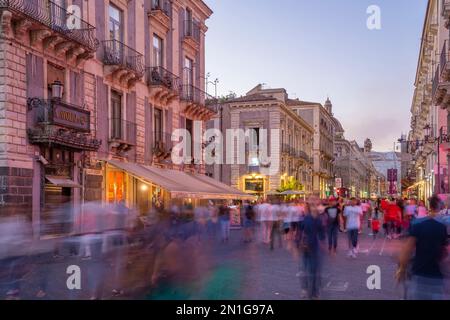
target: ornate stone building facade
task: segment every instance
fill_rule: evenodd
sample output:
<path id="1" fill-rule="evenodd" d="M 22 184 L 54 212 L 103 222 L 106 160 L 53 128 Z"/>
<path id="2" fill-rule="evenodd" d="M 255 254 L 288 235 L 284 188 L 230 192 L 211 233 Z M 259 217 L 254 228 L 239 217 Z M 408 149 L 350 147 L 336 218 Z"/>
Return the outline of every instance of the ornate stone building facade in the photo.
<path id="1" fill-rule="evenodd" d="M 187 173 L 197 187 L 202 185 L 204 166 L 188 161 L 181 165 L 172 164 L 169 157 L 172 149 L 171 132 L 177 128 L 185 128 L 192 133 L 195 121 L 203 123 L 215 114 L 214 101 L 204 92 L 206 19 L 213 13 L 202 0 L 126 0 L 92 1 L 74 0 L 0 1 L 0 214 L 24 212 L 32 219 L 35 235 L 51 232 L 41 227 L 63 203 L 74 209 L 59 213 L 67 216 L 71 220 L 76 219 L 77 209 L 83 201 L 122 202 L 145 213 L 150 207 L 164 203 L 174 194 L 190 200 L 200 195 L 208 198 L 203 189 L 181 190 L 180 185 L 168 178 L 171 174 L 174 180 L 190 180 L 180 172 Z M 181 173 L 178 177 L 171 168 Z"/>
<path id="2" fill-rule="evenodd" d="M 412 161 L 409 167 L 406 178 L 414 183 L 408 189 L 408 194 L 425 200 L 434 193 L 442 194 L 449 193 L 449 148 L 447 131 L 450 121 L 448 111 L 450 104 L 450 92 L 449 88 L 450 70 L 449 56 L 450 50 L 449 34 L 450 18 L 450 1 L 429 0 L 422 32 L 420 49 L 414 86 L 415 86 L 411 110 L 411 129 L 407 138 L 407 148 L 412 157 Z"/>
<path id="3" fill-rule="evenodd" d="M 288 104 L 290 100 L 285 89 L 268 89 L 259 84 L 242 97 L 227 100 L 220 106 L 220 110 L 216 118 L 209 122 L 208 127 L 219 129 L 225 134 L 226 129 L 253 129 L 259 133 L 262 129 L 266 129 L 268 153 L 272 165 L 279 164 L 272 173 L 265 174 L 264 164 L 258 163 L 258 155 L 260 151 L 260 144 L 252 149 L 247 137 L 245 151 L 245 163 L 239 164 L 234 160 L 234 164 L 224 163 L 230 151 L 224 148 L 223 157 L 224 165 L 212 165 L 206 168 L 209 175 L 221 181 L 248 193 L 263 197 L 282 188 L 291 181 L 299 182 L 298 188 L 306 194 L 310 194 L 313 190 L 312 185 L 312 164 L 313 128 L 303 119 L 291 110 Z M 278 135 L 274 134 L 274 129 L 278 130 Z"/>
<path id="4" fill-rule="evenodd" d="M 309 102 L 291 99 L 288 102 L 289 107 L 302 118 L 305 119 L 308 124 L 314 128 L 313 149 L 313 192 L 323 198 L 334 194 L 334 138 L 335 132 L 331 102 L 328 98 L 324 105 L 314 102 Z"/>

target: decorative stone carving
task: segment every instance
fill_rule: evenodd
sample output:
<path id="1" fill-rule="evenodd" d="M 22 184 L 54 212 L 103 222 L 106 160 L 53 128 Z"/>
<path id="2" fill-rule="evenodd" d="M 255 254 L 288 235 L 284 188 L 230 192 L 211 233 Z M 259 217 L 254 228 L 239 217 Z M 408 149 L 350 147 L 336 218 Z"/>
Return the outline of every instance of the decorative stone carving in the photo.
<path id="1" fill-rule="evenodd" d="M 69 61 L 71 61 L 77 58 L 82 54 L 85 53 L 85 49 L 78 45 L 79 46 L 74 46 L 68 50 L 67 49 L 66 55 L 66 59 Z"/>
<path id="2" fill-rule="evenodd" d="M 52 34 L 53 33 L 49 30 L 32 30 L 31 33 L 31 45 L 33 46 L 42 41 L 46 38 L 51 36 Z"/>
<path id="3" fill-rule="evenodd" d="M 24 39 L 24 38 L 32 24 L 30 20 L 24 19 L 22 19 L 15 23 L 15 30 L 16 38 L 18 38 L 20 40 Z"/>
<path id="4" fill-rule="evenodd" d="M 56 55 L 62 55 L 64 54 L 70 49 L 74 46 L 73 42 L 69 41 L 61 41 L 55 45 L 55 51 Z"/>
<path id="5" fill-rule="evenodd" d="M 0 21 L 0 32 L 1 36 L 6 38 L 10 38 L 13 36 L 12 31 L 11 24 L 12 14 L 11 12 L 7 10 L 3 10 L 0 14 L 1 14 Z"/>
<path id="6" fill-rule="evenodd" d="M 53 49 L 55 45 L 58 41 L 58 37 L 55 35 L 53 35 L 48 37 L 43 40 L 43 48 L 46 50 Z"/>

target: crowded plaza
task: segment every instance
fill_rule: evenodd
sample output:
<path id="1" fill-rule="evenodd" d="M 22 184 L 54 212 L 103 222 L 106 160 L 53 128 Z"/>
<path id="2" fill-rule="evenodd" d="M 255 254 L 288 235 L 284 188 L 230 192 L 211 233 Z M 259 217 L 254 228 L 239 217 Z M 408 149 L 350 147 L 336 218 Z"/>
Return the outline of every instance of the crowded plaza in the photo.
<path id="1" fill-rule="evenodd" d="M 450 133 L 450 0 L 345 1 L 307 0 L 0 0 L 0 300 L 167 300 L 179 315 L 209 316 L 212 301 L 253 301 L 245 308 L 238 303 L 226 305 L 221 314 L 275 312 L 261 301 L 362 300 L 450 300 Z M 202 306 L 177 301 L 209 301 Z"/>
<path id="2" fill-rule="evenodd" d="M 446 253 L 450 225 L 449 202 L 436 196 L 430 198 L 427 206 L 412 199 L 348 199 L 331 197 L 327 199 L 312 196 L 304 199 L 287 199 L 283 197 L 273 197 L 266 201 L 210 201 L 204 206 L 180 206 L 173 204 L 166 208 L 158 207 L 141 217 L 121 203 L 113 206 L 104 206 L 94 203 L 85 204 L 83 220 L 75 222 L 80 225 L 80 233 L 36 243 L 30 240 L 31 227 L 27 222 L 16 217 L 3 218 L 1 222 L 1 260 L 2 297 L 7 299 L 36 298 L 63 299 L 107 299 L 114 298 L 161 299 L 214 299 L 215 289 L 221 291 L 224 299 L 239 298 L 240 277 L 246 276 L 245 265 L 232 266 L 221 260 L 226 254 L 260 255 L 259 263 L 266 264 L 265 255 L 277 252 L 297 264 L 297 271 L 290 276 L 297 293 L 287 299 L 320 299 L 324 289 L 323 268 L 333 271 L 333 265 L 338 263 L 337 255 L 348 264 L 355 264 L 369 254 L 366 244 L 384 240 L 386 248 L 395 241 L 398 249 L 389 259 L 396 265 L 395 272 L 383 275 L 403 287 L 393 299 L 448 299 L 449 261 Z M 77 294 L 62 289 L 66 282 L 54 282 L 54 270 L 70 264 L 82 265 L 88 276 Z M 221 289 L 225 280 L 229 281 L 227 290 Z M 365 251 L 359 243 L 364 238 Z M 65 221 L 52 221 L 55 225 Z"/>

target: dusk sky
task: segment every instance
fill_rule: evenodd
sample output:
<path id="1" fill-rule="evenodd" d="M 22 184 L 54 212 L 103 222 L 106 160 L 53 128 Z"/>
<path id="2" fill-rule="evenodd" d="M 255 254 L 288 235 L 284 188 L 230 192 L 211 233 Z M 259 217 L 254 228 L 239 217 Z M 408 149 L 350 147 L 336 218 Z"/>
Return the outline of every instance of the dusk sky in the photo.
<path id="1" fill-rule="evenodd" d="M 421 35 L 427 0 L 205 0 L 215 13 L 207 22 L 208 27 L 206 47 L 206 71 L 211 73 L 211 79 L 219 77 L 218 94 L 226 94 L 230 91 L 242 95 L 259 83 L 264 83 L 273 88 L 285 87 L 291 98 L 324 103 L 328 94 L 332 100 L 334 113 L 346 130 L 345 137 L 350 140 L 356 139 L 361 146 L 366 137 L 371 138 L 376 151 L 392 151 L 394 142 L 401 134 L 409 131 L 409 117 Z M 365 12 L 370 5 L 378 5 L 381 10 L 381 30 L 369 30 L 365 24 L 369 15 Z M 209 93 L 214 93 L 214 88 L 209 84 Z"/>

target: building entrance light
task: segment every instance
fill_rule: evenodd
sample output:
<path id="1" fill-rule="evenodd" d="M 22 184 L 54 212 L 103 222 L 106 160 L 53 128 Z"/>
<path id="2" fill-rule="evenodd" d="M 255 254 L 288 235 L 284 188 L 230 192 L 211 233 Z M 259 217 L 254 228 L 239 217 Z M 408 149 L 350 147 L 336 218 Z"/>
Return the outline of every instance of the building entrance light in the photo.
<path id="1" fill-rule="evenodd" d="M 55 80 L 51 85 L 51 90 L 52 98 L 55 99 L 62 99 L 63 94 L 64 86 L 59 80 Z"/>

